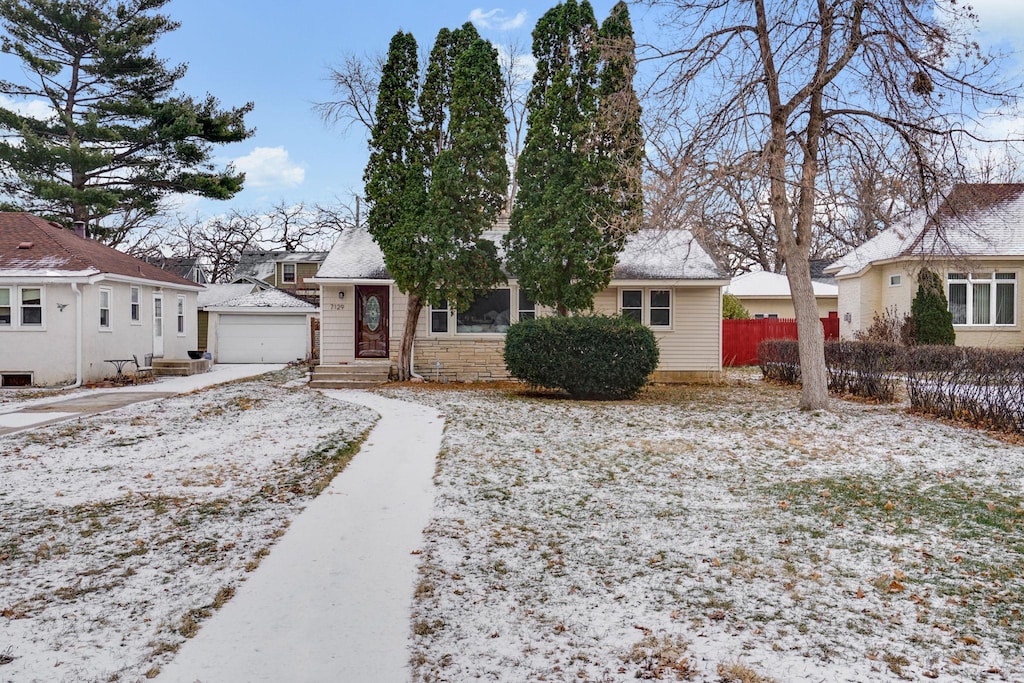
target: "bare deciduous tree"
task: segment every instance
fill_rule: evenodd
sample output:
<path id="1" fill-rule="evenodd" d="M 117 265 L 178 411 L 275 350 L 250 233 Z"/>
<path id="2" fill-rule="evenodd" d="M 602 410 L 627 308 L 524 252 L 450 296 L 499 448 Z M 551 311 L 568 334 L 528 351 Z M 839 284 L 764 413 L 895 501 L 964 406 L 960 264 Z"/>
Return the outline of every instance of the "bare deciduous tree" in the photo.
<path id="1" fill-rule="evenodd" d="M 848 162 L 851 151 L 869 148 L 879 136 L 892 137 L 890 163 L 906 163 L 924 196 L 946 185 L 951 167 L 965 138 L 978 138 L 973 112 L 998 109 L 1014 99 L 996 79 L 995 63 L 971 40 L 974 18 L 969 7 L 954 0 L 750 0 L 744 3 L 715 0 L 648 0 L 663 11 L 673 44 L 663 49 L 651 48 L 650 57 L 662 60 L 663 69 L 657 85 L 671 110 L 690 121 L 689 161 L 713 165 L 720 173 L 763 178 L 779 251 L 785 263 L 798 322 L 803 383 L 800 407 L 815 410 L 829 404 L 821 330 L 808 267 L 827 172 Z"/>

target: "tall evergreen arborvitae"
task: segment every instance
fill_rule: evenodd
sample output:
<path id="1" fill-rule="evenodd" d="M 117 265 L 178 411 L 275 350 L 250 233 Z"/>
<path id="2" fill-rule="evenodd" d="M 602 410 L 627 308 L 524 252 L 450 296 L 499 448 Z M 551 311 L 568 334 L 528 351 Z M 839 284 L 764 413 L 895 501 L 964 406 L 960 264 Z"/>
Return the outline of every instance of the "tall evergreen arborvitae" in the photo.
<path id="1" fill-rule="evenodd" d="M 618 4 L 599 32 L 590 2 L 569 0 L 546 12 L 533 31 L 533 54 L 538 64 L 528 102 L 528 132 L 517 170 L 518 191 L 506 240 L 509 267 L 531 298 L 564 314 L 591 308 L 595 293 L 607 287 L 626 236 L 638 227 L 643 207 L 638 175 L 644 147 L 639 127 L 640 108 L 632 85 L 635 63 L 631 26 L 625 4 Z"/>
<path id="2" fill-rule="evenodd" d="M 186 73 L 185 65 L 169 67 L 151 51 L 159 37 L 176 29 L 179 24 L 156 12 L 169 0 L 0 0 L 0 24 L 4 31 L 0 51 L 19 60 L 24 78 L 17 81 L 0 80 L 0 95 L 46 103 L 48 110 L 43 116 L 26 112 L 25 108 L 0 108 L 0 160 L 7 171 L 0 178 L 4 192 L 26 209 L 68 224 L 78 220 L 88 224 L 90 233 L 116 245 L 127 232 L 159 212 L 161 199 L 174 192 L 226 200 L 240 191 L 245 176 L 230 169 L 215 170 L 212 165 L 212 145 L 244 140 L 251 134 L 243 120 L 253 105 L 223 111 L 212 96 L 197 100 L 175 93 L 175 85 Z"/>
<path id="3" fill-rule="evenodd" d="M 923 269 L 918 276 L 918 288 L 910 309 L 915 341 L 919 344 L 951 345 L 955 343 L 955 333 L 952 322 L 952 314 L 949 309 L 941 278 L 931 270 Z"/>
<path id="4" fill-rule="evenodd" d="M 393 68 L 390 55 L 382 79 L 371 157 L 366 173 L 370 229 L 384 253 L 386 264 L 399 289 L 408 295 L 405 325 L 399 353 L 399 379 L 407 379 L 411 373 L 411 352 L 416 326 L 424 304 L 448 301 L 453 308 L 465 307 L 478 295 L 503 280 L 494 244 L 480 237 L 492 224 L 504 202 L 509 173 L 504 156 L 506 119 L 503 113 L 500 71 L 496 52 L 469 24 L 454 31 L 440 31 L 419 101 L 422 120 L 414 125 L 415 73 L 415 43 L 407 33 L 401 40 L 401 69 Z M 394 101 L 390 87 L 401 91 L 401 104 Z M 395 121 L 395 127 L 380 123 L 385 120 Z M 391 78 L 399 70 L 402 78 Z"/>

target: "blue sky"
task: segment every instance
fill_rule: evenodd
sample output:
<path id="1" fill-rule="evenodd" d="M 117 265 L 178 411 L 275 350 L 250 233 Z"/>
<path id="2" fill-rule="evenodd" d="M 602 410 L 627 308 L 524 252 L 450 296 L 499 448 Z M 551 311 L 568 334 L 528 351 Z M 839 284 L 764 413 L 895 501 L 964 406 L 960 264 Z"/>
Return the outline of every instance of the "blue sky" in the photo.
<path id="1" fill-rule="evenodd" d="M 365 132 L 355 125 L 347 132 L 324 125 L 312 106 L 332 97 L 328 67 L 340 63 L 346 54 L 369 55 L 385 51 L 392 35 L 400 29 L 414 33 L 423 52 L 428 52 L 440 27 L 455 27 L 474 17 L 482 36 L 501 46 L 515 36 L 529 51 L 530 33 L 538 18 L 558 0 L 518 0 L 516 5 L 498 6 L 467 2 L 430 3 L 419 0 L 334 1 L 296 0 L 286 3 L 276 0 L 171 0 L 163 10 L 182 25 L 156 44 L 157 55 L 172 63 L 188 63 L 188 73 L 180 83 L 182 91 L 199 98 L 208 92 L 219 98 L 223 106 L 238 106 L 252 100 L 256 106 L 247 120 L 257 133 L 245 142 L 216 149 L 218 164 L 232 162 L 247 173 L 246 188 L 228 203 L 187 199 L 178 210 L 208 216 L 235 208 L 261 210 L 277 203 L 332 203 L 337 199 L 348 201 L 361 190 L 361 178 L 367 155 Z M 1018 28 L 1024 25 L 1024 3 L 1020 0 L 972 0 L 981 19 L 982 43 L 1014 50 L 1024 50 L 1024 38 Z M 645 27 L 651 20 L 643 7 L 633 5 L 631 11 L 639 42 L 650 37 Z M 615 0 L 591 0 L 599 21 L 606 17 Z"/>
<path id="2" fill-rule="evenodd" d="M 414 33 L 422 51 L 428 51 L 440 27 L 458 27 L 473 15 L 486 17 L 476 22 L 483 37 L 503 45 L 510 36 L 518 36 L 529 51 L 530 33 L 536 21 L 556 0 L 527 1 L 504 9 L 471 3 L 432 3 L 394 0 L 326 2 L 316 0 L 270 1 L 173 0 L 164 8 L 182 27 L 161 39 L 156 52 L 168 61 L 189 64 L 187 76 L 180 83 L 183 91 L 197 97 L 209 91 L 226 106 L 237 106 L 252 100 L 256 105 L 248 120 L 257 133 L 245 142 L 217 149 L 219 161 L 232 161 L 247 172 L 246 188 L 230 202 L 188 202 L 183 209 L 207 214 L 233 207 L 259 209 L 281 201 L 332 202 L 336 196 L 346 200 L 361 189 L 362 172 L 367 157 L 365 133 L 355 125 L 347 132 L 326 126 L 313 109 L 314 103 L 332 98 L 328 66 L 340 63 L 345 53 L 368 54 L 386 51 L 389 40 L 398 29 Z M 592 1 L 600 22 L 609 12 L 615 0 Z"/>

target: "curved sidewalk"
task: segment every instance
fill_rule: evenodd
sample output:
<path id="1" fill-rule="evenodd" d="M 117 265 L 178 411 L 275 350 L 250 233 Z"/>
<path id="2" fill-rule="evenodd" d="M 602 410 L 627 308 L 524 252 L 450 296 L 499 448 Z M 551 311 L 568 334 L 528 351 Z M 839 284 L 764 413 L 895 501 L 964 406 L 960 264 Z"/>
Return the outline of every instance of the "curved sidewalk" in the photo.
<path id="1" fill-rule="evenodd" d="M 227 604 L 203 624 L 198 634 L 185 644 L 156 680 L 168 683 L 347 682 L 401 683 L 409 679 L 410 610 L 415 582 L 422 531 L 428 522 L 434 495 L 432 478 L 445 419 L 434 409 L 361 391 L 324 391 L 329 397 L 370 407 L 382 415 L 360 451 L 321 495 L 311 502 Z"/>

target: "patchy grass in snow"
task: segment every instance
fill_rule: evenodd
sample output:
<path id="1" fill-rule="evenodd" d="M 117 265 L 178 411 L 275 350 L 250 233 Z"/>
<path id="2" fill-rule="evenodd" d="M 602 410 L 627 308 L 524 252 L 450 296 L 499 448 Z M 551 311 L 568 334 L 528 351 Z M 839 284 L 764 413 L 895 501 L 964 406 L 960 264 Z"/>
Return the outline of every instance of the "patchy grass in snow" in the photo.
<path id="1" fill-rule="evenodd" d="M 333 401 L 316 392 L 281 387 L 296 374 L 287 370 L 252 381 L 242 381 L 0 439 L 0 653 L 0 681 L 133 681 L 153 677 L 186 638 L 194 637 L 207 617 L 225 603 L 309 499 L 315 497 L 354 455 L 375 418 L 370 410 Z"/>
<path id="2" fill-rule="evenodd" d="M 795 390 L 744 379 L 719 387 L 654 387 L 630 403 L 574 402 L 504 386 L 496 389 L 390 389 L 389 396 L 435 405 L 448 416 L 445 440 L 437 471 L 438 500 L 428 529 L 413 615 L 415 681 L 624 681 L 637 679 L 731 681 L 1021 680 L 1024 674 L 1024 497 L 1024 449 L 986 434 L 907 414 L 905 407 L 836 401 L 832 411 L 799 412 Z"/>

